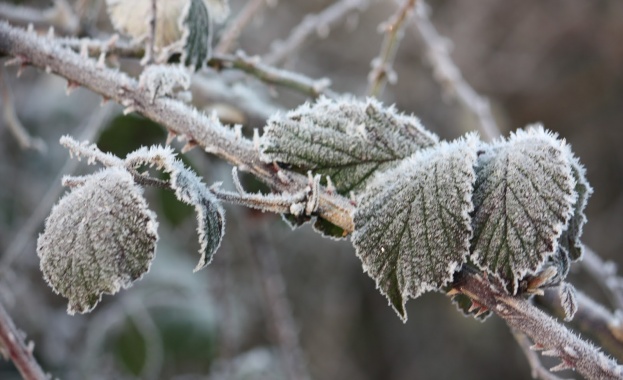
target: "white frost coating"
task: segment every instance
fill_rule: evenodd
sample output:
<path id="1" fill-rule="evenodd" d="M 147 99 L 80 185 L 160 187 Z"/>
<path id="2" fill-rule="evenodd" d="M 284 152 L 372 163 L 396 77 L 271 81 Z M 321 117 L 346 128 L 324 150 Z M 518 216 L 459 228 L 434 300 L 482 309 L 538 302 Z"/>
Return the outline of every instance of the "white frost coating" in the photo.
<path id="1" fill-rule="evenodd" d="M 479 156 L 476 170 L 477 176 L 473 197 L 475 207 L 473 218 L 472 260 L 482 269 L 496 274 L 511 285 L 514 292 L 518 291 L 518 281 L 527 275 L 537 273 L 558 249 L 558 240 L 567 225 L 577 198 L 567 144 L 556 135 L 538 126 L 524 131 L 520 130 L 510 136 L 509 140 L 499 140 L 484 148 L 484 153 Z"/>
<path id="2" fill-rule="evenodd" d="M 331 178 L 337 192 L 345 196 L 348 192 L 363 190 L 375 172 L 389 169 L 419 150 L 430 147 L 438 143 L 438 137 L 425 130 L 417 118 L 399 113 L 392 107 L 385 107 L 373 98 L 363 101 L 347 98 L 335 100 L 322 97 L 314 103 L 307 103 L 285 114 L 277 114 L 270 119 L 260 142 L 261 159 L 266 162 L 280 162 L 297 166 Z"/>
<path id="3" fill-rule="evenodd" d="M 151 65 L 145 68 L 141 74 L 139 80 L 139 89 L 144 89 L 148 92 L 153 103 L 155 99 L 166 96 L 170 97 L 174 97 L 174 90 L 178 89 L 189 90 L 191 82 L 190 74 L 185 67 L 178 65 L 169 65 L 163 64 L 161 65 Z"/>
<path id="4" fill-rule="evenodd" d="M 214 254 L 220 245 L 224 234 L 224 211 L 219 202 L 197 175 L 183 165 L 181 161 L 176 159 L 171 147 L 152 147 L 148 148 L 142 148 L 129 154 L 125 160 L 126 165 L 136 167 L 145 164 L 153 164 L 170 175 L 169 182 L 179 200 L 190 205 L 194 206 L 197 216 L 198 226 L 197 230 L 200 244 L 200 259 L 194 271 L 198 271 L 210 263 Z"/>
<path id="5" fill-rule="evenodd" d="M 576 293 L 574 286 L 567 282 L 563 282 L 559 287 L 559 296 L 561 301 L 561 305 L 565 314 L 564 320 L 568 322 L 572 320 L 574 316 L 578 309 L 578 305 Z"/>
<path id="6" fill-rule="evenodd" d="M 425 149 L 402 161 L 396 168 L 377 174 L 359 200 L 359 206 L 354 216 L 355 228 L 352 240 L 365 271 L 375 280 L 380 291 L 389 298 L 390 303 L 402 319 L 406 320 L 405 304 L 408 298 L 415 298 L 427 291 L 437 290 L 451 282 L 455 271 L 464 264 L 469 254 L 469 243 L 472 233 L 469 213 L 474 209 L 471 199 L 473 185 L 476 177 L 473 167 L 476 161 L 479 141 L 475 134 L 471 134 L 451 143 L 443 142 L 433 148 Z"/>
<path id="7" fill-rule="evenodd" d="M 142 189 L 135 184 L 131 175 L 123 168 L 113 167 L 86 177 L 82 186 L 76 187 L 59 201 L 46 221 L 45 230 L 38 238 L 37 249 L 44 278 L 55 291 L 68 299 L 68 314 L 90 312 L 101 299 L 103 293 L 114 294 L 122 288 L 127 288 L 148 271 L 155 252 L 158 237 L 156 216 L 148 207 L 142 195 Z"/>

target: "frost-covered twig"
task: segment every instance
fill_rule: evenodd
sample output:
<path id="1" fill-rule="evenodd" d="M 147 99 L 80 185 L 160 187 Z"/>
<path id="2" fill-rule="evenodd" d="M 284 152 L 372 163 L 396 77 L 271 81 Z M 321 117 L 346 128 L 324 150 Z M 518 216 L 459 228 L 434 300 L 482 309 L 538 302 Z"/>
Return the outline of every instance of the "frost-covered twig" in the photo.
<path id="1" fill-rule="evenodd" d="M 481 275 L 467 272 L 454 283 L 455 289 L 470 297 L 473 302 L 492 311 L 504 320 L 510 327 L 527 335 L 534 344 L 532 349 L 543 350 L 543 355 L 558 357 L 562 362 L 550 370 L 557 371 L 568 369 L 574 369 L 583 376 L 588 379 L 614 380 L 623 378 L 623 367 L 599 350 L 593 345 L 581 339 L 565 327 L 521 297 L 509 295 L 504 288 Z"/>
<path id="2" fill-rule="evenodd" d="M 216 68 L 232 68 L 240 70 L 252 75 L 266 83 L 274 84 L 293 89 L 307 95 L 315 97 L 322 95 L 326 95 L 330 97 L 336 97 L 335 93 L 329 89 L 331 83 L 329 79 L 325 78 L 317 79 L 312 79 L 300 74 L 277 68 L 271 66 L 263 63 L 259 57 L 250 57 L 239 51 L 236 55 L 216 55 L 210 60 L 209 65 Z"/>
<path id="3" fill-rule="evenodd" d="M 269 321 L 272 327 L 273 333 L 280 348 L 280 353 L 287 378 L 295 380 L 305 380 L 311 378 L 308 374 L 298 336 L 298 331 L 287 296 L 285 283 L 279 267 L 277 256 L 267 239 L 267 231 L 257 231 L 252 234 L 250 240 L 252 251 L 261 280 L 263 293 L 266 300 L 267 310 Z"/>
<path id="4" fill-rule="evenodd" d="M 230 23 L 222 34 L 219 42 L 214 51 L 218 54 L 224 54 L 231 51 L 232 47 L 238 39 L 244 28 L 251 22 L 252 18 L 258 14 L 266 4 L 268 0 L 250 0 L 239 13 L 234 20 Z"/>
<path id="5" fill-rule="evenodd" d="M 7 20 L 22 24 L 33 24 L 47 27 L 52 26 L 66 33 L 71 34 L 75 33 L 78 29 L 80 23 L 77 17 L 74 13 L 70 4 L 65 0 L 55 0 L 53 7 L 43 10 L 19 5 L 15 5 L 5 2 L 0 3 L 0 19 Z"/>
<path id="6" fill-rule="evenodd" d="M 48 376 L 44 372 L 32 354 L 33 349 L 31 345 L 27 345 L 24 340 L 23 335 L 16 327 L 13 321 L 2 305 L 0 303 L 0 346 L 3 352 L 7 353 L 8 357 L 19 371 L 24 380 L 47 380 Z"/>
<path id="7" fill-rule="evenodd" d="M 536 352 L 530 348 L 532 344 L 528 338 L 524 333 L 514 330 L 513 333 L 515 339 L 520 347 L 524 353 L 530 365 L 531 369 L 531 374 L 534 379 L 549 380 L 564 380 L 559 377 L 554 375 L 545 368 L 543 366 Z"/>
<path id="8" fill-rule="evenodd" d="M 278 41 L 274 43 L 269 53 L 263 57 L 264 62 L 270 65 L 274 65 L 280 63 L 296 52 L 313 33 L 322 33 L 326 34 L 334 24 L 341 22 L 342 18 L 351 11 L 356 9 L 363 10 L 368 4 L 368 0 L 338 0 L 319 13 L 305 16 L 301 23 L 288 33 L 288 39 L 284 41 Z"/>
<path id="9" fill-rule="evenodd" d="M 434 76 L 444 88 L 449 93 L 456 97 L 459 102 L 467 109 L 471 111 L 478 118 L 480 130 L 485 138 L 492 140 L 501 134 L 492 114 L 488 100 L 479 95 L 464 79 L 459 69 L 450 56 L 449 41 L 440 35 L 430 20 L 428 7 L 424 0 L 420 0 L 416 7 L 416 14 L 411 25 L 412 29 L 420 35 L 426 47 L 428 56 L 434 72 Z"/>
<path id="10" fill-rule="evenodd" d="M 584 249 L 584 257 L 582 263 L 584 268 L 591 276 L 602 288 L 609 298 L 612 304 L 615 309 L 623 311 L 623 279 L 617 275 L 617 269 L 615 264 L 611 262 L 606 262 L 602 259 L 592 250 L 585 246 Z"/>
<path id="11" fill-rule="evenodd" d="M 29 242 L 36 237 L 35 233 L 43 221 L 48 215 L 52 207 L 64 190 L 60 185 L 62 177 L 67 174 L 75 172 L 78 166 L 78 160 L 72 160 L 68 158 L 56 177 L 52 182 L 47 192 L 44 194 L 36 208 L 30 214 L 28 218 L 16 234 L 0 260 L 0 267 L 3 271 L 8 268 L 16 257 L 21 253 Z M 103 107 L 93 113 L 77 133 L 80 140 L 87 140 L 91 141 L 96 140 L 99 133 L 111 118 L 115 116 L 118 112 L 114 112 L 112 104 Z"/>
<path id="12" fill-rule="evenodd" d="M 385 34 L 380 53 L 371 63 L 372 69 L 368 77 L 369 86 L 367 92 L 369 96 L 379 97 L 383 90 L 386 82 L 393 83 L 397 78 L 392 66 L 400 43 L 404 34 L 404 28 L 406 20 L 410 17 L 416 4 L 417 0 L 405 0 L 394 15 L 385 23 L 380 26 L 384 30 Z"/>
<path id="13" fill-rule="evenodd" d="M 16 113 L 15 106 L 10 88 L 5 78 L 6 74 L 4 69 L 0 67 L 0 98 L 2 101 L 2 107 L 3 119 L 8 129 L 15 138 L 22 149 L 33 149 L 43 153 L 46 149 L 46 143 L 41 139 L 32 137 L 21 123 Z"/>

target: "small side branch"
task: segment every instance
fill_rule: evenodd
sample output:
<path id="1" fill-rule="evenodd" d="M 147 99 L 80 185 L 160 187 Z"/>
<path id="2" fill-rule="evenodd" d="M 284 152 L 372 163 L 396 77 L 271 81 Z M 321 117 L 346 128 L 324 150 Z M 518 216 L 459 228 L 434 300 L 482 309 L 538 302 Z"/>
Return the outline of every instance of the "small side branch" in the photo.
<path id="1" fill-rule="evenodd" d="M 219 42 L 215 49 L 215 53 L 220 54 L 224 54 L 231 51 L 233 45 L 235 44 L 245 27 L 251 22 L 252 18 L 258 14 L 266 4 L 267 0 L 250 0 L 231 23 L 227 27 L 223 33 Z"/>
<path id="2" fill-rule="evenodd" d="M 284 41 L 279 41 L 274 44 L 270 52 L 263 59 L 268 65 L 274 65 L 282 62 L 295 53 L 305 42 L 311 35 L 321 30 L 329 28 L 338 23 L 350 12 L 356 9 L 363 9 L 368 5 L 368 0 L 340 0 L 335 2 L 319 13 L 312 15 L 306 15 L 302 22 L 296 27 L 288 33 L 289 37 Z"/>
<path id="3" fill-rule="evenodd" d="M 606 262 L 600 258 L 597 254 L 588 247 L 584 246 L 584 256 L 582 262 L 583 268 L 590 274 L 594 281 L 600 285 L 610 300 L 614 308 L 623 312 L 623 279 L 617 275 L 617 269 L 615 264 L 611 262 Z"/>
<path id="4" fill-rule="evenodd" d="M 382 93 L 386 82 L 394 83 L 397 78 L 392 66 L 400 43 L 403 37 L 405 22 L 411 15 L 416 4 L 417 0 L 406 0 L 389 21 L 381 26 L 386 32 L 381 48 L 380 55 L 371 62 L 372 69 L 368 77 L 369 86 L 368 91 L 368 95 L 374 97 L 379 97 Z"/>
<path id="5" fill-rule="evenodd" d="M 52 26 L 61 31 L 69 34 L 73 34 L 78 31 L 80 25 L 80 21 L 74 13 L 70 4 L 65 0 L 55 0 L 53 7 L 46 9 L 38 9 L 25 6 L 15 5 L 4 2 L 0 3 L 0 19 L 8 20 L 25 25 L 30 24 L 47 27 Z"/>
<path id="6" fill-rule="evenodd" d="M 13 321 L 0 303 L 0 346 L 8 355 L 8 356 L 18 369 L 24 380 L 47 380 L 48 378 L 37 362 L 32 353 L 32 346 L 29 347 L 24 341 L 22 332 L 18 331 Z"/>
<path id="7" fill-rule="evenodd" d="M 476 116 L 479 122 L 480 129 L 484 137 L 490 140 L 494 139 L 500 135 L 500 131 L 492 114 L 488 101 L 477 93 L 464 79 L 459 69 L 450 56 L 449 42 L 439 34 L 430 20 L 428 7 L 424 0 L 420 0 L 416 8 L 416 16 L 411 26 L 416 33 L 420 35 L 426 47 L 428 56 L 434 72 L 434 76 L 447 92 L 455 97 L 462 105 Z"/>

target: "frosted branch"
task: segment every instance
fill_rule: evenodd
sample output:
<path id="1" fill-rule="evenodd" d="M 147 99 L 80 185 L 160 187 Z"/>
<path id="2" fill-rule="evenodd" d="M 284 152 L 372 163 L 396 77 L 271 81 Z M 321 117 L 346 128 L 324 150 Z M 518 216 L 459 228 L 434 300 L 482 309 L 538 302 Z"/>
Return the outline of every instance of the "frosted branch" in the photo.
<path id="1" fill-rule="evenodd" d="M 13 321 L 0 303 L 0 347 L 4 352 L 8 353 L 8 357 L 14 364 L 22 376 L 24 380 L 47 380 L 48 376 L 43 371 L 32 354 L 32 346 L 26 344 L 23 335 L 16 327 Z"/>
<path id="2" fill-rule="evenodd" d="M 215 53 L 220 54 L 224 54 L 230 51 L 244 29 L 251 21 L 253 17 L 258 15 L 258 14 L 266 4 L 268 0 L 252 0 L 247 2 L 247 3 L 232 22 L 230 23 L 222 34 L 219 42 L 215 49 Z"/>
<path id="3" fill-rule="evenodd" d="M 464 79 L 460 70 L 452 59 L 450 53 L 449 42 L 442 36 L 438 32 L 430 20 L 428 7 L 424 0 L 420 0 L 416 7 L 416 16 L 411 24 L 412 29 L 422 38 L 427 50 L 427 54 L 433 69 L 435 78 L 444 88 L 448 93 L 453 95 L 463 106 L 474 114 L 478 119 L 480 129 L 484 137 L 491 140 L 499 136 L 500 132 L 491 111 L 488 101 L 477 93 Z"/>
<path id="4" fill-rule="evenodd" d="M 319 13 L 305 16 L 301 23 L 288 33 L 288 39 L 284 41 L 278 41 L 271 47 L 271 52 L 264 56 L 264 62 L 270 65 L 278 64 L 285 60 L 301 48 L 301 47 L 310 36 L 315 33 L 322 34 L 326 34 L 333 25 L 340 23 L 345 16 L 350 12 L 357 9 L 361 10 L 368 6 L 368 0 L 338 0 Z"/>
<path id="5" fill-rule="evenodd" d="M 385 23 L 381 27 L 385 34 L 380 53 L 371 63 L 372 69 L 368 77 L 369 86 L 368 91 L 369 96 L 379 97 L 382 93 L 386 82 L 393 84 L 397 79 L 396 73 L 393 70 L 393 63 L 400 43 L 404 34 L 405 21 L 410 17 L 416 4 L 417 0 L 405 0 L 392 17 Z"/>
<path id="6" fill-rule="evenodd" d="M 607 262 L 602 259 L 593 251 L 584 245 L 584 258 L 582 262 L 584 269 L 590 274 L 594 281 L 600 285 L 609 298 L 612 304 L 615 309 L 623 311 L 623 279 L 617 275 L 617 270 L 616 265 L 612 262 Z"/>
<path id="7" fill-rule="evenodd" d="M 549 380 L 564 380 L 559 377 L 554 375 L 545 368 L 542 364 L 540 360 L 536 351 L 531 349 L 532 344 L 529 339 L 523 332 L 513 331 L 513 335 L 518 344 L 522 350 L 528 361 L 531 368 L 531 374 L 534 379 Z"/>
<path id="8" fill-rule="evenodd" d="M 560 358 L 561 364 L 555 367 L 556 370 L 573 369 L 588 379 L 621 379 L 623 375 L 623 367 L 599 350 L 592 344 L 581 339 L 565 327 L 537 308 L 524 298 L 511 296 L 498 284 L 490 281 L 481 275 L 472 273 L 466 273 L 453 284 L 455 289 L 470 297 L 472 301 L 489 309 L 505 321 L 510 327 L 527 335 L 534 344 L 533 349 L 544 350 L 543 354 Z"/>
<path id="9" fill-rule="evenodd" d="M 0 98 L 2 101 L 2 107 L 3 119 L 9 131 L 15 138 L 22 149 L 33 149 L 43 153 L 48 148 L 42 139 L 32 137 L 28 132 L 19 119 L 16 112 L 12 94 L 6 79 L 6 73 L 4 69 L 0 68 Z"/>
<path id="10" fill-rule="evenodd" d="M 17 23 L 24 24 L 33 24 L 47 27 L 51 26 L 69 34 L 73 34 L 78 31 L 80 21 L 74 13 L 70 4 L 65 0 L 54 0 L 54 6 L 44 10 L 19 5 L 15 5 L 4 2 L 0 3 L 0 19 L 7 20 Z"/>

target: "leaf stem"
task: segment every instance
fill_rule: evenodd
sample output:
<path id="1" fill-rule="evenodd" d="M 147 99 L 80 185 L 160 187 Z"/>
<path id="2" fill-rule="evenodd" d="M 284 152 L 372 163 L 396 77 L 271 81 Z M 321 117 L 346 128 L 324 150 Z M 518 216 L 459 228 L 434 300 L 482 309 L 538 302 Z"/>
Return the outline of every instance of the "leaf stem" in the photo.
<path id="1" fill-rule="evenodd" d="M 0 302 L 0 346 L 7 351 L 9 357 L 21 374 L 24 380 L 47 380 L 48 377 L 41 368 L 32 353 L 32 348 L 29 348 L 24 341 L 22 332 L 18 331 L 13 321 Z"/>

